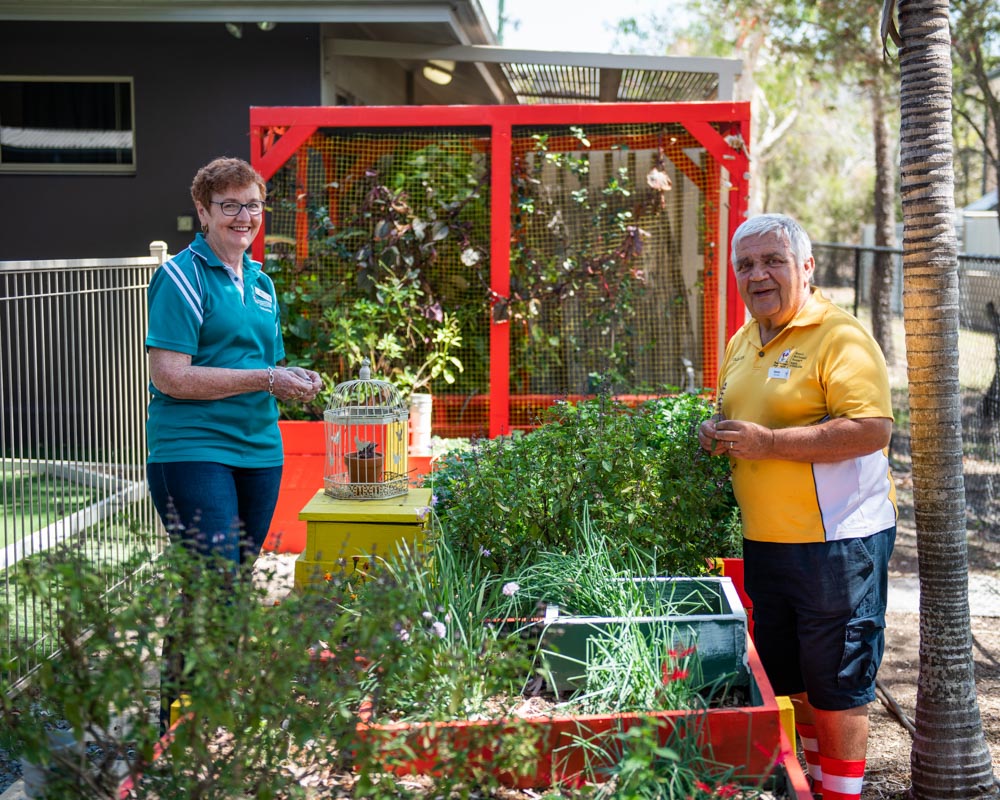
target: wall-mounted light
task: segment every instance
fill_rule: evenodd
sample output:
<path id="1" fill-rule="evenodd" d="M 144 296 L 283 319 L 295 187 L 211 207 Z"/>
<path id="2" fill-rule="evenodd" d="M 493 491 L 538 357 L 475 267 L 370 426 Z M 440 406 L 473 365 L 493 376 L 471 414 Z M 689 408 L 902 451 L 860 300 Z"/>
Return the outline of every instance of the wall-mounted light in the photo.
<path id="1" fill-rule="evenodd" d="M 424 78 L 433 83 L 444 86 L 449 84 L 452 80 L 456 64 L 450 60 L 430 60 L 423 66 L 422 73 Z"/>
<path id="2" fill-rule="evenodd" d="M 272 31 L 277 27 L 277 23 L 272 21 L 261 21 L 257 23 L 257 27 L 264 32 L 268 32 Z"/>
<path id="3" fill-rule="evenodd" d="M 225 28 L 230 35 L 237 39 L 241 39 L 243 35 L 243 23 L 225 22 Z"/>

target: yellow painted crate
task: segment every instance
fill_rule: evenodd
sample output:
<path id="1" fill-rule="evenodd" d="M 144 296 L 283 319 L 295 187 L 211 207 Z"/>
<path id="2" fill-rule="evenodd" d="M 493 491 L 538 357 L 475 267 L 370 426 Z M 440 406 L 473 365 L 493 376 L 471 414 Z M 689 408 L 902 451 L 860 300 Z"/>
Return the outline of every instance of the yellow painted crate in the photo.
<path id="1" fill-rule="evenodd" d="M 295 563 L 295 586 L 301 588 L 322 583 L 326 575 L 341 571 L 340 559 L 345 559 L 347 572 L 366 571 L 373 558 L 383 558 L 396 552 L 398 544 L 404 540 L 414 549 L 422 545 L 429 516 L 431 489 L 411 489 L 406 495 L 382 500 L 352 500 L 331 498 L 320 489 L 299 514 L 299 519 L 306 522 L 306 547 Z"/>

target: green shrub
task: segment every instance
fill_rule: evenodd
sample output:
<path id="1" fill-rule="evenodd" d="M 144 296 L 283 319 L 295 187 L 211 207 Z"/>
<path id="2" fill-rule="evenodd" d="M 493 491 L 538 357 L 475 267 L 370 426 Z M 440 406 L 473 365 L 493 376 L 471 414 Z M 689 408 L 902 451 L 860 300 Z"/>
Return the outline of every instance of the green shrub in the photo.
<path id="1" fill-rule="evenodd" d="M 306 789 L 294 783 L 287 791 L 276 792 L 276 778 L 312 743 L 320 743 L 321 757 L 301 765 L 301 778 L 329 767 L 342 758 L 352 738 L 360 696 L 356 676 L 348 669 L 324 669 L 314 661 L 311 646 L 320 638 L 337 639 L 347 619 L 330 596 L 290 596 L 276 607 L 246 574 L 234 574 L 227 562 L 204 559 L 172 546 L 120 605 L 109 606 L 96 568 L 78 548 L 59 546 L 35 559 L 15 576 L 21 594 L 42 609 L 45 618 L 59 620 L 51 635 L 58 650 L 32 675 L 26 688 L 0 684 L 0 745 L 41 765 L 53 760 L 46 732 L 55 727 L 71 727 L 77 741 L 92 742 L 86 757 L 56 764 L 61 769 L 52 797 L 119 798 L 117 784 L 127 774 L 140 784 L 139 796 L 202 798 L 217 797 L 305 797 Z M 155 665 L 164 636 L 173 636 L 187 666 L 183 690 L 189 694 L 194 717 L 177 729 L 176 739 L 161 758 L 153 760 L 159 729 Z M 6 664 L 15 664 L 32 645 L 12 636 L 2 657 Z M 11 609 L 0 609 L 0 631 L 13 615 Z"/>
<path id="2" fill-rule="evenodd" d="M 588 506 L 591 521 L 622 559 L 631 559 L 633 550 L 642 553 L 654 572 L 663 575 L 697 575 L 706 571 L 705 558 L 739 553 L 738 514 L 731 488 L 727 459 L 710 457 L 697 444 L 697 428 L 712 412 L 710 405 L 697 395 L 681 395 L 648 401 L 634 410 L 603 397 L 578 404 L 561 403 L 552 408 L 541 426 L 529 433 L 479 442 L 468 452 L 444 455 L 432 478 L 437 512 L 455 540 L 455 549 L 480 557 L 495 572 L 509 575 L 541 551 L 568 552 L 572 546 L 574 525 Z"/>

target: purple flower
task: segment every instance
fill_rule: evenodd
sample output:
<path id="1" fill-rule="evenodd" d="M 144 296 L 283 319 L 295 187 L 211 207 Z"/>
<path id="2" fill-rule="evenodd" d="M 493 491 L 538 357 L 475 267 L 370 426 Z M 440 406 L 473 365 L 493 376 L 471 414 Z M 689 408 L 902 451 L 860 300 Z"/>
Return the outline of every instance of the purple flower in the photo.
<path id="1" fill-rule="evenodd" d="M 439 621 L 435 621 L 432 625 L 431 628 L 434 634 L 439 638 L 444 638 L 446 634 L 446 628 L 445 624 Z"/>
<path id="2" fill-rule="evenodd" d="M 519 584 L 513 581 L 507 583 L 502 587 L 502 591 L 504 595 L 509 597 L 514 595 L 520 588 Z"/>

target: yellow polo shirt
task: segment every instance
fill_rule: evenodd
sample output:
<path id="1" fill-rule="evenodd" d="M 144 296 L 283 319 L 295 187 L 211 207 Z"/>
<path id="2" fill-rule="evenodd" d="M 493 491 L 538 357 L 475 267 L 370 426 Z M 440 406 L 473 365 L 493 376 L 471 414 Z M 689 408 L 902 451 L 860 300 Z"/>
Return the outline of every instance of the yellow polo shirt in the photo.
<path id="1" fill-rule="evenodd" d="M 755 422 L 772 429 L 806 426 L 831 418 L 892 418 L 891 399 L 885 359 L 876 341 L 855 318 L 832 303 L 814 288 L 808 302 L 787 326 L 770 342 L 762 346 L 757 321 L 751 320 L 728 342 L 719 380 L 719 407 L 727 418 Z M 889 470 L 887 449 L 836 463 L 811 464 L 777 460 L 746 460 L 731 458 L 733 488 L 741 510 L 744 536 L 750 540 L 789 543 L 817 542 L 868 536 L 895 525 L 897 515 L 895 489 Z"/>

